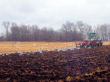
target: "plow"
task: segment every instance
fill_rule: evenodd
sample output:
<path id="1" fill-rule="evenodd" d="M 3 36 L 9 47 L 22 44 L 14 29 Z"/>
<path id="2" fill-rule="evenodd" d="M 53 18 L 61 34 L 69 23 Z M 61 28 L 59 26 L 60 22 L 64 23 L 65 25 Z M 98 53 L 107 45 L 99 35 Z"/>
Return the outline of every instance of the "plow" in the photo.
<path id="1" fill-rule="evenodd" d="M 102 40 L 99 40 L 97 37 L 95 32 L 91 33 L 90 32 L 89 36 L 88 40 L 87 40 L 77 43 L 76 48 L 90 48 L 97 47 L 101 47 L 103 44 Z"/>

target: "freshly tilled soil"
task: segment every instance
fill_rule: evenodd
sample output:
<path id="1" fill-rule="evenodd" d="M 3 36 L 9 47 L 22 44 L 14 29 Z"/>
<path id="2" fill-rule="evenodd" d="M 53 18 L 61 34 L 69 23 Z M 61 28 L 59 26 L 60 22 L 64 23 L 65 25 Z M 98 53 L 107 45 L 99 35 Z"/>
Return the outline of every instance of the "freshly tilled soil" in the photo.
<path id="1" fill-rule="evenodd" d="M 100 81 L 104 82 L 108 81 L 109 82 L 110 80 L 110 46 L 103 46 L 103 47 L 83 49 L 80 49 L 63 51 L 57 52 L 59 51 L 53 51 L 40 53 L 38 52 L 34 53 L 30 53 L 18 54 L 18 53 L 7 55 L 0 55 L 0 81 L 3 82 L 42 82 L 51 82 L 49 81 L 58 82 L 74 82 L 72 81 L 76 82 L 83 81 L 83 82 L 87 81 L 93 81 L 91 82 Z"/>

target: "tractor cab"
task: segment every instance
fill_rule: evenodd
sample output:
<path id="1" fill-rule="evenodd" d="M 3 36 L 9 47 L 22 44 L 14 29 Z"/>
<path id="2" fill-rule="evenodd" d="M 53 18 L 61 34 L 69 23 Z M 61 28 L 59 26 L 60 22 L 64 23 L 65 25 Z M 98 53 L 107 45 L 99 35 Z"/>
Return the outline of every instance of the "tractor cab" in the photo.
<path id="1" fill-rule="evenodd" d="M 96 41 L 97 40 L 96 35 L 96 33 L 94 32 L 92 33 L 90 33 L 89 36 L 89 41 Z"/>

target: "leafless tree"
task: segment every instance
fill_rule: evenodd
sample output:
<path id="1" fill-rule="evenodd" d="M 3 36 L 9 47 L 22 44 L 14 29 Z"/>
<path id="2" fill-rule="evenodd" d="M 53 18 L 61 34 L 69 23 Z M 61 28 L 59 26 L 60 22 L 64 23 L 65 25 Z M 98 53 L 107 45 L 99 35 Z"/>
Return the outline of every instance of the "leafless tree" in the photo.
<path id="1" fill-rule="evenodd" d="M 97 34 L 98 38 L 103 40 L 108 41 L 110 40 L 110 25 L 108 24 L 98 25 L 97 28 L 93 27 L 90 25 L 87 24 L 82 22 L 83 21 L 80 21 L 76 23 L 71 22 L 67 22 L 63 24 L 60 30 L 55 30 L 51 28 L 51 29 L 47 27 L 41 28 L 41 29 L 36 25 L 18 25 L 15 23 L 3 22 L 3 24 L 6 30 L 6 35 L 1 36 L 0 39 L 0 40 L 15 41 L 77 41 L 81 40 L 88 39 L 89 33 L 93 32 L 95 31 Z M 94 31 L 93 29 L 91 28 L 94 28 Z M 9 31 L 10 29 L 10 33 Z"/>
<path id="2" fill-rule="evenodd" d="M 110 39 L 110 25 L 106 24 L 101 25 L 97 26 L 97 29 L 96 30 L 100 39 L 107 41 L 109 41 Z"/>
<path id="3" fill-rule="evenodd" d="M 77 26 L 79 30 L 82 34 L 84 39 L 87 39 L 89 35 L 93 30 L 92 31 L 92 26 L 89 25 L 82 22 L 83 21 L 78 21 L 77 24 Z"/>
<path id="4" fill-rule="evenodd" d="M 3 22 L 3 25 L 6 30 L 6 37 L 8 41 L 9 29 L 10 23 L 8 22 Z"/>

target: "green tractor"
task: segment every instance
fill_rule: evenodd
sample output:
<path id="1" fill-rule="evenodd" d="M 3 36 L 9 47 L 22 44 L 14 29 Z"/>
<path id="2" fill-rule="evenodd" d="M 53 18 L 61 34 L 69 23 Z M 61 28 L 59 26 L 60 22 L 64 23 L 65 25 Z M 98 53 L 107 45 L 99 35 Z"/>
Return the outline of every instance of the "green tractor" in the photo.
<path id="1" fill-rule="evenodd" d="M 89 47 L 98 47 L 102 46 L 103 42 L 102 44 L 102 40 L 98 40 L 98 39 L 95 32 L 89 34 L 89 39 L 84 41 L 81 43 L 80 42 L 80 47 L 86 47 L 84 48 Z"/>

